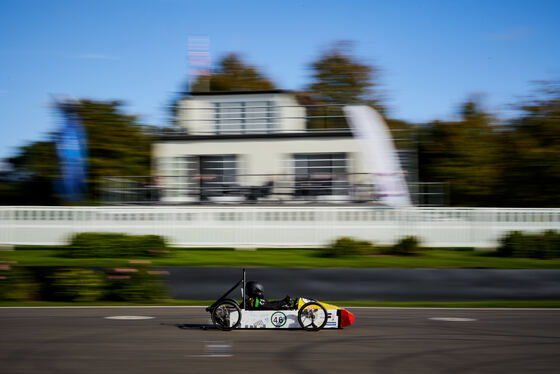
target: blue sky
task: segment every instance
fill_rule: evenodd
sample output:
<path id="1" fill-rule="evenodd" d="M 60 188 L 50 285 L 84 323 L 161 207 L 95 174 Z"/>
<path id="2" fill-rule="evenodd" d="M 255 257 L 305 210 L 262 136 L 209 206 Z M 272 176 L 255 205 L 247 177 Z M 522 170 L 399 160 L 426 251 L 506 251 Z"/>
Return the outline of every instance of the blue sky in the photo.
<path id="1" fill-rule="evenodd" d="M 380 82 L 386 92 L 392 117 L 418 122 L 454 118 L 459 104 L 473 94 L 483 94 L 487 108 L 498 116 L 507 116 L 511 104 L 532 91 L 531 81 L 560 78 L 560 1 L 429 1 L 252 1 L 122 0 L 42 1 L 12 0 L 0 2 L 0 158 L 13 155 L 18 147 L 29 141 L 42 140 L 59 125 L 59 119 L 49 106 L 50 94 L 102 100 L 118 99 L 126 103 L 125 112 L 140 115 L 143 123 L 161 125 L 168 122 L 166 106 L 187 80 L 187 41 L 189 36 L 209 36 L 212 62 L 216 62 L 226 52 L 238 52 L 250 63 L 256 65 L 282 89 L 302 89 L 309 81 L 309 64 L 336 40 L 355 41 L 355 55 L 363 61 L 381 68 Z"/>

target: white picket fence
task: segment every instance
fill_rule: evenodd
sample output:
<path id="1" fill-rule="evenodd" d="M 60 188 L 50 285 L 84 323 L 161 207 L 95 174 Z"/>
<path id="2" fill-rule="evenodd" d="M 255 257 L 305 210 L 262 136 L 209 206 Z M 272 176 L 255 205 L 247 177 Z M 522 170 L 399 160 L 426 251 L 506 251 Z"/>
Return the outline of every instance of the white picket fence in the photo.
<path id="1" fill-rule="evenodd" d="M 339 237 L 346 236 L 373 241 L 379 244 L 391 244 L 404 236 L 413 235 L 422 239 L 424 245 L 435 247 L 471 247 L 486 248 L 495 247 L 500 237 L 510 231 L 518 230 L 529 231 L 560 230 L 560 209 L 500 209 L 478 208 L 423 208 L 387 209 L 368 206 L 358 207 L 320 207 L 316 206 L 286 207 L 259 207 L 235 206 L 201 207 L 13 207 L 0 207 L 0 245 L 34 245 L 38 244 L 55 245 L 66 243 L 72 234 L 82 232 L 116 232 L 134 234 L 153 234 L 165 236 L 172 245 L 190 247 L 314 247 L 323 245 Z"/>

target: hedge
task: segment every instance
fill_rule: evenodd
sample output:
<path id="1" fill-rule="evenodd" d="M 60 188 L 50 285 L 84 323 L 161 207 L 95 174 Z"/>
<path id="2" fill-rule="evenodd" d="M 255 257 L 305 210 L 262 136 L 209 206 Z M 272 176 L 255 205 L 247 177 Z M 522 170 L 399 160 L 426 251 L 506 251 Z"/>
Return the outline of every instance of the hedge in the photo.
<path id="1" fill-rule="evenodd" d="M 5 262 L 0 262 L 0 300 L 24 301 L 29 300 L 35 300 L 39 297 L 40 291 L 40 285 L 36 280 L 32 272 L 20 266 L 14 266 Z"/>
<path id="2" fill-rule="evenodd" d="M 382 253 L 387 254 L 400 256 L 413 255 L 420 250 L 420 241 L 417 237 L 413 236 L 408 236 L 400 239 L 397 243 L 392 246 L 388 248 L 383 250 Z"/>
<path id="3" fill-rule="evenodd" d="M 402 256 L 405 255 L 412 255 L 420 249 L 420 240 L 414 236 L 408 236 L 399 240 L 395 245 L 388 247 L 378 247 L 368 241 L 362 240 L 358 240 L 348 237 L 342 237 L 337 239 L 328 245 L 322 248 L 321 255 L 327 257 L 337 257 L 353 255 L 364 255 L 381 254 Z"/>
<path id="4" fill-rule="evenodd" d="M 322 255 L 326 257 L 336 257 L 352 255 L 362 255 L 371 254 L 375 253 L 376 249 L 374 245 L 371 242 L 363 240 L 358 240 L 347 237 L 341 237 L 322 249 Z"/>
<path id="5" fill-rule="evenodd" d="M 170 248 L 163 237 L 154 235 L 130 235 L 118 233 L 79 233 L 72 237 L 69 246 L 60 251 L 61 256 L 75 258 L 118 258 L 141 257 L 156 257 L 163 256 L 170 253 Z"/>
<path id="6" fill-rule="evenodd" d="M 165 298 L 167 296 L 158 271 L 149 270 L 148 268 L 140 267 L 134 268 L 115 269 L 107 275 L 108 285 L 104 297 L 106 300 L 117 301 L 140 302 L 147 302 Z"/>
<path id="7" fill-rule="evenodd" d="M 58 270 L 49 277 L 49 283 L 50 295 L 49 299 L 57 301 L 80 301 L 85 302 L 101 300 L 106 284 L 103 273 L 89 269 L 79 268 L 68 268 Z"/>
<path id="8" fill-rule="evenodd" d="M 514 231 L 507 234 L 500 239 L 500 245 L 497 249 L 497 255 L 504 257 L 534 258 L 541 259 L 560 258 L 560 232 L 550 230 L 542 233 L 527 233 L 519 231 Z"/>
<path id="9" fill-rule="evenodd" d="M 56 268 L 39 267 L 3 266 L 0 270 L 0 300 L 29 301 L 61 301 L 82 302 L 105 301 L 152 302 L 167 298 L 167 292 L 163 284 L 161 273 L 145 267 L 129 267 L 105 269 L 75 268 L 77 267 L 68 268 L 64 267 Z"/>

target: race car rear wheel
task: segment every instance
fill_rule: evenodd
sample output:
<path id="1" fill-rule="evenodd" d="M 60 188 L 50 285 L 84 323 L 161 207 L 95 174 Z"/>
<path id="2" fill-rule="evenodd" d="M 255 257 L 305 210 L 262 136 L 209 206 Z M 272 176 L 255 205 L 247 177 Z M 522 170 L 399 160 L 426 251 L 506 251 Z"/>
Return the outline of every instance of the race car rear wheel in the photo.
<path id="1" fill-rule="evenodd" d="M 239 325 L 241 318 L 241 310 L 237 302 L 231 299 L 227 299 L 218 303 L 213 309 L 211 314 L 211 318 L 213 323 L 215 327 L 221 330 L 227 331 L 231 330 L 235 328 Z"/>
<path id="2" fill-rule="evenodd" d="M 322 305 L 317 302 L 308 302 L 301 307 L 298 313 L 298 320 L 301 327 L 306 330 L 311 331 L 316 331 L 323 328 L 326 325 L 328 317 L 326 309 Z"/>

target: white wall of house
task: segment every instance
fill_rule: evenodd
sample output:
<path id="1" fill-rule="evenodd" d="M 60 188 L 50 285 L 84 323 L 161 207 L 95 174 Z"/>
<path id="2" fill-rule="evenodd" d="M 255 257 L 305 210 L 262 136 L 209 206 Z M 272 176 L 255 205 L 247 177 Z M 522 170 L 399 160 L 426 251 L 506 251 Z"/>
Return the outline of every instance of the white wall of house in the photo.
<path id="1" fill-rule="evenodd" d="M 212 121 L 214 117 L 214 113 L 211 109 L 212 107 L 212 103 L 202 100 L 181 100 L 179 104 L 179 108 L 177 116 L 177 122 L 179 126 L 186 129 L 190 133 L 208 133 L 212 131 L 214 125 Z"/>
<path id="2" fill-rule="evenodd" d="M 320 183 L 317 170 L 325 170 L 326 174 L 336 173 L 340 175 L 355 174 L 345 180 L 337 179 L 338 187 L 348 181 L 351 185 L 372 183 L 371 178 L 357 140 L 350 136 L 305 136 L 297 135 L 306 132 L 306 109 L 297 102 L 293 93 L 282 91 L 281 92 L 191 94 L 180 101 L 177 116 L 177 124 L 185 129 L 190 137 L 184 140 L 163 140 L 154 144 L 152 155 L 155 174 L 161 177 L 158 183 L 164 187 L 163 200 L 170 202 L 198 200 L 196 193 L 205 182 L 218 186 L 226 183 L 243 186 L 261 186 L 274 180 L 275 195 L 289 195 L 294 187 L 296 167 L 294 155 L 327 154 L 324 161 L 314 156 L 301 156 L 298 162 L 299 183 L 309 178 L 315 183 Z M 199 172 L 201 165 L 219 165 L 227 159 L 228 164 L 221 169 L 223 173 Z M 349 196 L 346 187 L 337 188 L 325 194 Z M 325 161 L 337 159 L 335 169 L 323 166 Z M 221 162 L 215 157 L 202 160 L 199 156 L 232 156 L 236 158 L 224 157 Z M 315 177 L 303 177 L 313 167 Z M 273 134 L 293 134 L 293 136 L 280 137 Z M 251 134 L 263 134 L 259 137 L 243 136 Z M 215 135 L 212 139 L 198 135 Z M 237 134 L 241 137 L 224 136 Z M 280 194 L 277 188 L 284 189 Z M 205 174 L 201 180 L 199 174 Z M 298 192 L 306 193 L 301 188 Z"/>
<path id="3" fill-rule="evenodd" d="M 349 137 L 329 137 L 315 138 L 304 137 L 300 138 L 277 138 L 202 140 L 180 141 L 167 141 L 154 144 L 152 154 L 156 159 L 188 156 L 213 155 L 238 155 L 240 163 L 240 174 L 288 174 L 293 173 L 293 165 L 292 160 L 294 154 L 325 153 L 347 153 L 347 173 L 368 173 L 368 169 L 356 139 Z M 247 182 L 259 184 L 266 182 L 267 176 L 255 177 Z"/>

